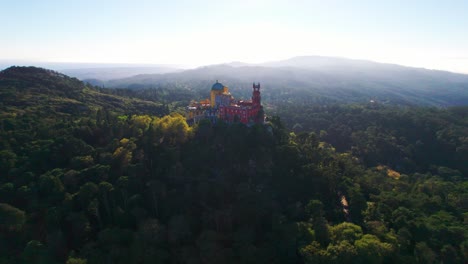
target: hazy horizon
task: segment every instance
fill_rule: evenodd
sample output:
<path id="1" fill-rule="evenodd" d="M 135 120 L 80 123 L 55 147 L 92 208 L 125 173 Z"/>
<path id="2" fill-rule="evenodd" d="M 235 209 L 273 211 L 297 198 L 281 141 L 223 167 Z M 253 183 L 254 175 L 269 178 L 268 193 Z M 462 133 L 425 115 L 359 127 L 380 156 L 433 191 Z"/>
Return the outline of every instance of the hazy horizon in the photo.
<path id="1" fill-rule="evenodd" d="M 154 68 L 161 67 L 172 68 L 175 70 L 188 70 L 202 67 L 220 65 L 226 65 L 238 63 L 244 63 L 250 66 L 255 66 L 272 67 L 267 65 L 262 65 L 268 63 L 284 61 L 291 59 L 302 57 L 318 57 L 335 58 L 356 61 L 365 61 L 393 65 L 397 65 L 405 67 L 418 68 L 432 70 L 446 71 L 461 74 L 468 74 L 468 72 L 448 70 L 444 69 L 432 68 L 420 66 L 406 65 L 395 63 L 363 59 L 331 56 L 315 55 L 306 55 L 302 56 L 296 56 L 279 60 L 270 60 L 259 62 L 231 61 L 209 64 L 192 65 L 186 64 L 170 64 L 148 63 L 132 63 L 118 62 L 114 63 L 104 62 L 50 62 L 46 61 L 8 60 L 9 61 L 0 60 L 0 70 L 2 70 L 12 66 L 30 66 L 46 68 L 58 71 L 65 70 L 94 69 L 109 69 Z"/>
<path id="2" fill-rule="evenodd" d="M 324 56 L 348 58 L 463 73 L 468 74 L 468 18 L 465 14 L 468 9 L 468 2 L 460 1 L 441 2 L 437 1 L 395 1 L 383 3 L 367 0 L 348 2 L 336 0 L 323 3 L 316 1 L 291 1 L 241 0 L 234 3 L 210 0 L 158 2 L 141 0 L 137 1 L 96 1 L 86 0 L 75 3 L 47 0 L 43 1 L 4 1 L 0 13 L 0 22 L 5 26 L 0 37 L 0 60 L 43 64 L 64 63 L 76 64 L 173 65 L 182 65 L 186 68 L 233 62 L 258 63 L 283 60 L 298 56 Z"/>

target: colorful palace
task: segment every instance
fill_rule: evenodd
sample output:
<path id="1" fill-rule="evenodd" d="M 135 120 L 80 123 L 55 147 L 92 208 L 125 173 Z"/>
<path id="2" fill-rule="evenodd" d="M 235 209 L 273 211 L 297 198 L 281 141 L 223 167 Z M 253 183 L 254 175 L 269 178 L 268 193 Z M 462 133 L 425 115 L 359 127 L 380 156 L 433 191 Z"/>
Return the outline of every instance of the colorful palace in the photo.
<path id="1" fill-rule="evenodd" d="M 210 99 L 206 99 L 199 102 L 192 102 L 187 108 L 187 116 L 186 116 L 188 123 L 197 123 L 203 119 L 208 119 L 215 123 L 218 120 L 222 120 L 226 122 L 240 122 L 246 124 L 263 123 L 264 119 L 264 115 L 263 108 L 261 104 L 260 83 L 253 84 L 252 99 L 247 101 L 240 100 L 236 101 L 229 91 L 228 87 L 217 81 L 211 88 Z"/>

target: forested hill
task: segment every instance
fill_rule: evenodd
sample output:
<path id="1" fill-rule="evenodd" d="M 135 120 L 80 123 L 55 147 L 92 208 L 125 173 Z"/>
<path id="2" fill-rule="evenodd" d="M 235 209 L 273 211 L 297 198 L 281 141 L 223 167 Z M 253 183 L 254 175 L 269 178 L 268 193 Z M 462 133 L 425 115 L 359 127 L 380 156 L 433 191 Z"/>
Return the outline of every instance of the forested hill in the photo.
<path id="1" fill-rule="evenodd" d="M 301 123 L 292 133 L 277 116 L 270 116 L 265 124 L 248 127 L 240 123 L 212 123 L 204 121 L 190 128 L 179 113 L 163 114 L 168 109 L 157 103 L 115 95 L 106 90 L 90 87 L 77 80 L 48 70 L 33 68 L 10 68 L 0 73 L 0 263 L 65 263 L 69 264 L 120 263 L 291 263 L 464 263 L 468 258 L 468 210 L 467 206 L 468 188 L 464 160 L 428 160 L 419 153 L 443 150 L 446 155 L 467 155 L 466 134 L 467 109 L 390 108 L 372 105 L 346 106 L 316 109 L 285 109 L 281 114 Z M 392 157 L 402 152 L 407 166 L 398 167 L 402 159 Z M 421 137 L 413 129 L 421 129 Z"/>
<path id="2" fill-rule="evenodd" d="M 92 113 L 99 109 L 104 108 L 119 113 L 151 113 L 156 115 L 167 114 L 167 110 L 162 104 L 150 101 L 113 95 L 100 89 L 87 85 L 75 78 L 72 78 L 54 71 L 35 67 L 10 67 L 0 72 L 0 94 L 1 102 L 0 109 L 4 115 L 25 114 L 42 116 L 55 115 L 62 115 L 69 116 L 84 115 Z"/>

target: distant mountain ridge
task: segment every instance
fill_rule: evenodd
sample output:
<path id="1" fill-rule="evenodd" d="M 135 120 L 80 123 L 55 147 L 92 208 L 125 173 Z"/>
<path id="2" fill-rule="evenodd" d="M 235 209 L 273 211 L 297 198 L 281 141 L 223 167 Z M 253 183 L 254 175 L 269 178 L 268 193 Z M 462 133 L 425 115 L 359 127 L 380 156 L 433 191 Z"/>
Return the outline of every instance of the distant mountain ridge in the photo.
<path id="1" fill-rule="evenodd" d="M 81 79 L 81 80 L 94 79 L 102 81 L 108 81 L 106 80 L 125 78 L 142 74 L 161 74 L 174 72 L 178 72 L 182 71 L 181 69 L 166 67 L 119 67 L 97 68 L 88 68 L 68 69 L 60 70 L 65 74 Z"/>
<path id="2" fill-rule="evenodd" d="M 235 61 L 228 63 L 204 66 L 193 69 L 185 70 L 164 67 L 151 69 L 145 68 L 149 72 L 142 72 L 143 68 L 119 68 L 114 70 L 107 68 L 86 68 L 75 70 L 66 70 L 62 71 L 73 76 L 82 75 L 81 79 L 85 82 L 102 87 L 139 89 L 144 88 L 162 88 L 171 89 L 175 87 L 185 89 L 189 93 L 193 93 L 194 99 L 205 96 L 209 88 L 215 80 L 220 80 L 242 98 L 250 97 L 251 82 L 260 82 L 262 86 L 262 96 L 266 103 L 288 102 L 309 104 L 318 102 L 355 103 L 374 101 L 387 104 L 408 105 L 418 105 L 442 107 L 461 105 L 468 105 L 468 75 L 443 71 L 401 66 L 400 65 L 334 57 L 312 56 L 302 56 L 286 60 L 252 64 Z M 128 75 L 133 73 L 145 73 L 123 78 L 110 78 L 119 74 Z"/>
<path id="3" fill-rule="evenodd" d="M 2 70 L 12 66 L 25 66 L 32 65 L 36 67 L 54 70 L 65 74 L 69 76 L 77 78 L 81 80 L 94 79 L 100 81 L 104 81 L 112 79 L 116 79 L 125 78 L 141 74 L 151 74 L 175 72 L 180 71 L 188 67 L 183 65 L 169 64 L 143 64 L 121 63 L 77 63 L 43 62 L 15 61 L 1 60 L 0 58 L 0 70 Z"/>
<path id="4" fill-rule="evenodd" d="M 246 90 L 253 81 L 258 81 L 265 85 L 265 95 L 267 99 L 277 98 L 279 94 L 300 93 L 303 99 L 310 97 L 321 97 L 340 102 L 361 102 L 375 100 L 392 104 L 409 104 L 439 106 L 468 105 L 468 75 L 455 73 L 367 61 L 328 57 L 307 56 L 305 57 L 297 57 L 283 61 L 270 62 L 261 64 L 246 64 L 238 62 L 206 66 L 174 73 L 137 75 L 132 77 L 108 81 L 100 83 L 106 87 L 121 88 L 146 88 L 177 83 L 195 89 L 207 89 L 209 83 L 215 80 L 223 80 L 229 86 Z M 202 82 L 206 87 L 197 86 Z"/>

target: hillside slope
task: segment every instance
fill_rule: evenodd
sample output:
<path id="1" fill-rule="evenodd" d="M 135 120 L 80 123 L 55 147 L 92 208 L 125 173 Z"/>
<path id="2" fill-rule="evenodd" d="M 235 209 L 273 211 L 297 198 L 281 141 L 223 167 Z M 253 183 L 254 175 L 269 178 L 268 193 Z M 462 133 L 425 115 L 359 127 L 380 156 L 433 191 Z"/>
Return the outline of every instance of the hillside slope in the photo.
<path id="1" fill-rule="evenodd" d="M 112 109 L 113 112 L 121 113 L 123 112 L 138 113 L 145 112 L 159 114 L 163 109 L 162 104 L 138 99 L 126 98 L 99 91 L 98 89 L 87 85 L 75 78 L 71 78 L 58 72 L 34 67 L 11 67 L 0 72 L 0 113 L 3 115 L 29 114 L 50 116 L 53 115 L 86 115 L 102 108 Z"/>

